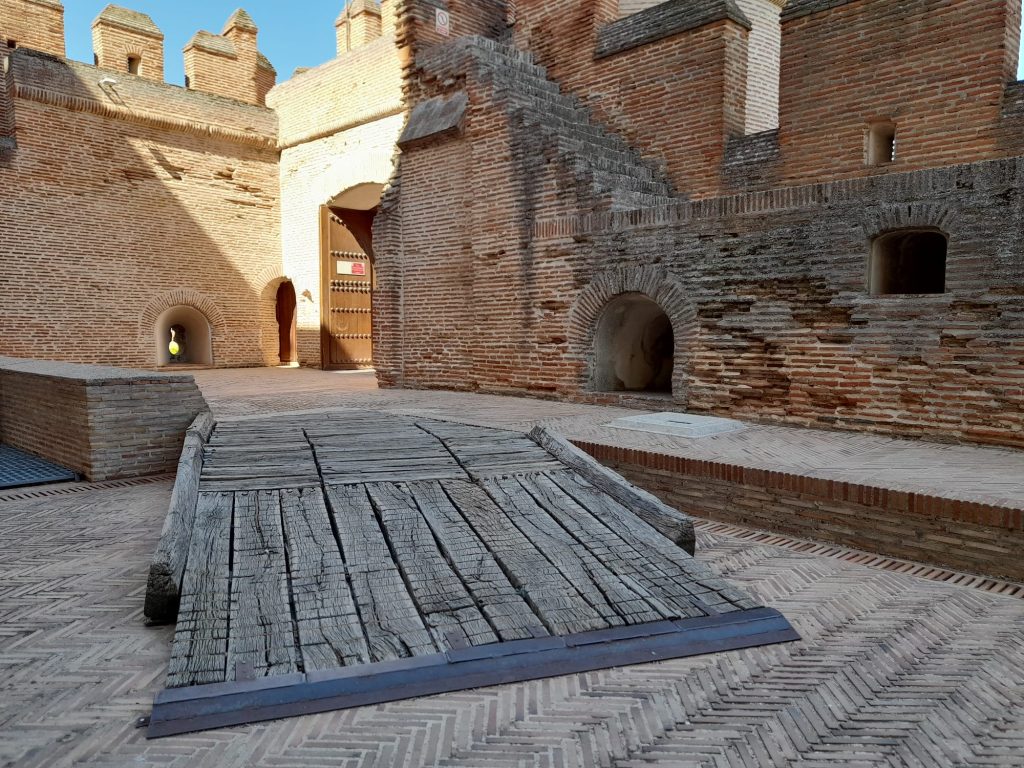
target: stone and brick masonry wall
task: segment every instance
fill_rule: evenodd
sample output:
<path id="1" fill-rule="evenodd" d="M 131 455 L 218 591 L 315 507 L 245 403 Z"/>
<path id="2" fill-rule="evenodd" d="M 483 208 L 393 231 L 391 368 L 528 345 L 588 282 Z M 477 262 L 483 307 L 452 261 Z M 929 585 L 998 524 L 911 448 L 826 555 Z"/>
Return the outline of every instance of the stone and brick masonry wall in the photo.
<path id="1" fill-rule="evenodd" d="M 581 448 L 634 483 L 654 493 L 672 507 L 699 517 L 828 542 L 900 558 L 1024 581 L 1024 562 L 1019 555 L 1024 545 L 1023 510 L 916 493 L 896 491 L 864 484 L 841 482 L 590 443 L 578 443 Z"/>
<path id="2" fill-rule="evenodd" d="M 746 419 L 1024 446 L 1024 233 L 1024 163 L 1016 158 L 900 173 L 898 168 L 864 177 L 615 212 L 614 191 L 582 184 L 569 166 L 599 169 L 612 155 L 580 138 L 601 135 L 601 121 L 572 111 L 547 92 L 537 98 L 552 105 L 550 125 L 521 126 L 527 94 L 541 91 L 530 66 L 499 47 L 451 42 L 418 58 L 410 91 L 421 101 L 462 87 L 469 101 L 459 130 L 403 148 L 393 191 L 376 228 L 381 240 L 377 318 L 385 328 L 377 338 L 378 372 L 383 385 L 448 387 L 610 401 L 618 396 L 593 391 L 594 332 L 604 306 L 619 293 L 642 292 L 663 306 L 675 330 L 674 406 Z M 881 233 L 904 227 L 939 229 L 950 237 L 944 294 L 873 296 L 866 285 L 872 239 Z M 556 78 L 591 77 L 593 59 L 569 60 L 574 37 L 558 38 L 559 25 L 586 30 L 603 5 L 517 3 L 517 40 L 535 51 Z M 768 132 L 736 157 L 738 165 L 775 162 L 777 139 Z M 727 18 L 676 36 L 687 42 L 737 23 Z M 638 56 L 672 42 L 664 37 L 628 50 Z M 987 26 L 1004 35 L 1004 5 Z M 650 12 L 676 9 L 672 2 L 614 23 L 622 24 Z M 507 68 L 507 77 L 480 68 L 485 61 Z M 993 122 L 1018 119 L 1006 108 Z M 989 56 L 1005 60 L 1000 41 Z M 459 60 L 474 45 L 482 52 Z M 650 93 L 643 104 L 661 103 Z"/>
<path id="3" fill-rule="evenodd" d="M 517 246 L 518 232 L 503 232 L 504 248 L 475 227 L 470 239 L 418 183 L 446 169 L 444 199 L 462 203 L 477 217 L 469 180 L 479 178 L 468 125 L 465 138 L 403 155 L 400 226 L 420 245 L 399 264 L 386 261 L 388 279 L 402 276 L 401 288 L 390 298 L 392 327 L 402 327 L 400 338 L 382 337 L 379 368 L 383 384 L 462 388 L 609 401 L 609 396 L 593 391 L 594 332 L 606 302 L 624 292 L 642 292 L 661 304 L 675 329 L 675 407 L 754 420 L 1024 446 L 1024 200 L 1016 193 L 1024 183 L 1024 162 L 1014 159 L 700 201 L 645 211 L 538 218 L 526 245 Z M 945 294 L 872 296 L 865 284 L 872 237 L 898 227 L 935 227 L 949 234 Z M 474 224 L 496 205 L 520 211 L 528 201 L 520 187 L 492 189 Z"/>
<path id="4" fill-rule="evenodd" d="M 197 414 L 208 407 L 191 376 L 0 357 L 0 442 L 34 453 L 75 471 L 93 481 L 142 476 L 175 471 L 185 430 Z"/>
<path id="5" fill-rule="evenodd" d="M 19 48 L 11 57 L 16 149 L 0 151 L 0 188 L 18 192 L 0 196 L 0 235 L 8 268 L 0 278 L 4 302 L 0 353 L 14 356 L 146 367 L 157 364 L 153 324 L 161 311 L 183 303 L 200 309 L 212 326 L 215 366 L 261 365 L 277 348 L 278 331 L 255 311 L 268 273 L 280 273 L 278 153 L 276 145 L 276 117 L 272 111 L 117 72 L 114 85 L 99 85 L 107 71 Z"/>

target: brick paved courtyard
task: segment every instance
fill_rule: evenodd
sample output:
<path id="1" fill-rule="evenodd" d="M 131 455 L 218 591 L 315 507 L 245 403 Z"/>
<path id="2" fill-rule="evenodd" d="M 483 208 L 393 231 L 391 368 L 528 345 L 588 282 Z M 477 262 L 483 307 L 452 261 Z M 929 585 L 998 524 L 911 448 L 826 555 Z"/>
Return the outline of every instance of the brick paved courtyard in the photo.
<path id="1" fill-rule="evenodd" d="M 151 742 L 132 726 L 164 681 L 172 631 L 141 624 L 146 571 L 166 509 L 170 479 L 127 484 L 69 486 L 5 493 L 0 503 L 0 765 L 421 766 L 726 766 L 737 765 L 952 766 L 1024 765 L 1024 601 L 712 532 L 713 526 L 699 525 L 698 556 L 762 601 L 784 612 L 805 639 L 791 644 L 577 675 Z M 218 416 L 362 405 L 504 426 L 523 426 L 539 419 L 576 419 L 591 412 L 595 422 L 621 415 L 619 410 L 438 393 L 376 392 L 368 375 L 272 371 L 206 371 L 198 377 Z M 997 451 L 1007 461 L 1000 496 L 1020 492 L 1014 488 L 1013 452 Z M 983 449 L 938 447 L 935 451 L 987 457 Z"/>

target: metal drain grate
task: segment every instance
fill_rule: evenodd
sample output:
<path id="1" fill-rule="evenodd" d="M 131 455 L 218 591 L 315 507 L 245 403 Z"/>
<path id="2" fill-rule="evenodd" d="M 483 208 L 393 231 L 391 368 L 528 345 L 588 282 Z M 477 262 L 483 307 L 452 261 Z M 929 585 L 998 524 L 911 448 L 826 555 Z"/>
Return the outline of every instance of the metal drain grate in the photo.
<path id="1" fill-rule="evenodd" d="M 6 445 L 0 445 L 0 489 L 4 489 L 74 480 L 78 479 L 76 473 L 36 456 Z"/>
<path id="2" fill-rule="evenodd" d="M 935 566 L 907 561 L 876 554 L 805 540 L 799 540 L 776 534 L 708 520 L 693 519 L 694 527 L 700 531 L 715 535 L 723 535 L 751 542 L 779 547 L 787 550 L 816 556 L 833 558 L 873 568 L 894 572 L 938 582 L 976 589 L 1009 597 L 1024 599 L 1024 585 L 975 574 L 954 571 Z"/>

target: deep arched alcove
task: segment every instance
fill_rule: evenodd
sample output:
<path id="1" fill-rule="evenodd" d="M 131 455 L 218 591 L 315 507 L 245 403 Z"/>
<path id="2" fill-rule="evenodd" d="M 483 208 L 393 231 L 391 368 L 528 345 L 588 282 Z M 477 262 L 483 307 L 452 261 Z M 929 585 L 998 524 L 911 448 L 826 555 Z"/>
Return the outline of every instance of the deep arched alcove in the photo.
<path id="1" fill-rule="evenodd" d="M 594 340 L 593 389 L 597 391 L 619 391 L 671 393 L 675 343 L 671 321 L 663 309 L 654 301 L 641 293 L 628 293 L 617 296 L 608 302 L 598 319 Z"/>
<path id="2" fill-rule="evenodd" d="M 191 306 L 179 305 L 167 309 L 158 316 L 154 328 L 154 338 L 156 349 L 156 365 L 161 367 L 176 365 L 213 365 L 212 332 L 210 323 L 203 313 Z M 179 346 L 177 354 L 172 355 L 170 345 L 172 338 L 172 327 L 175 331 L 175 340 Z"/>

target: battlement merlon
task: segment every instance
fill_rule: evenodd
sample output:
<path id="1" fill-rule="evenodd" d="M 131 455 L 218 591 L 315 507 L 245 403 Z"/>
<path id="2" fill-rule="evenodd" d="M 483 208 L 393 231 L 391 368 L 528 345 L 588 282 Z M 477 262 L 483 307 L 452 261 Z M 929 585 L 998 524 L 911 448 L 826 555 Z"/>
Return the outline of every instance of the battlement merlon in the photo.
<path id="1" fill-rule="evenodd" d="M 164 35 L 148 15 L 116 5 L 108 5 L 92 23 L 92 34 L 95 62 L 97 66 L 147 78 L 151 80 L 164 81 Z"/>
<path id="2" fill-rule="evenodd" d="M 66 53 L 64 25 L 64 9 L 60 0 L 0 0 L 0 38 L 11 47 L 25 47 L 64 57 Z"/>
<path id="3" fill-rule="evenodd" d="M 257 45 L 258 29 L 250 14 L 239 8 L 228 19 L 220 36 L 204 30 L 197 31 L 184 47 L 186 87 L 253 104 L 263 105 L 267 94 L 276 82 L 276 72 L 268 58 L 259 51 Z"/>
<path id="4" fill-rule="evenodd" d="M 341 56 L 370 43 L 384 35 L 393 32 L 394 27 L 393 0 L 384 0 L 380 3 L 375 0 L 351 0 L 340 13 L 335 21 L 337 48 L 337 55 Z"/>

